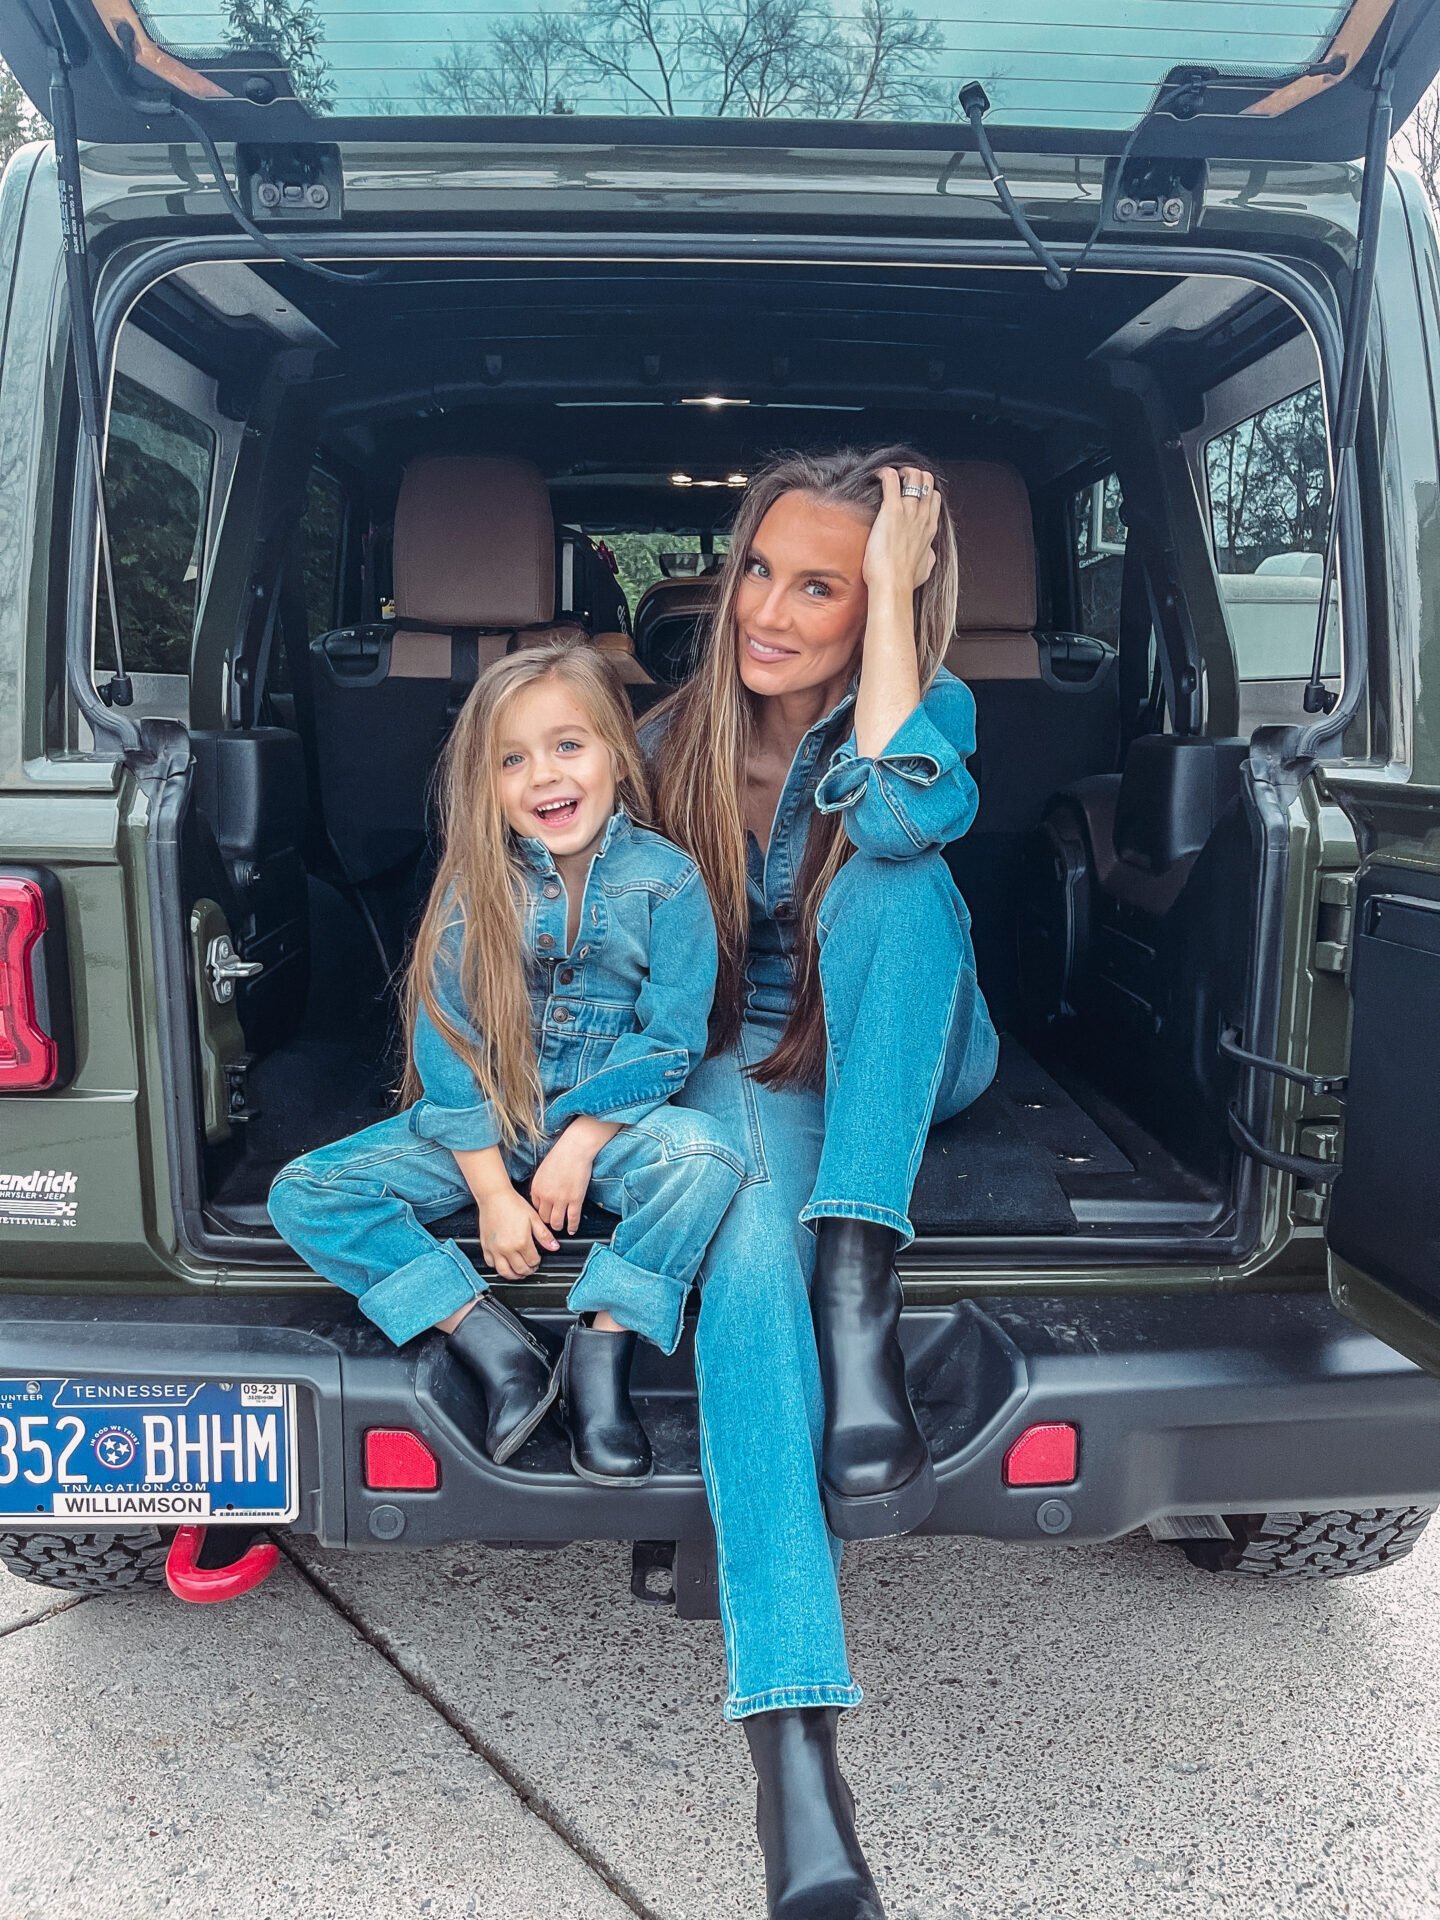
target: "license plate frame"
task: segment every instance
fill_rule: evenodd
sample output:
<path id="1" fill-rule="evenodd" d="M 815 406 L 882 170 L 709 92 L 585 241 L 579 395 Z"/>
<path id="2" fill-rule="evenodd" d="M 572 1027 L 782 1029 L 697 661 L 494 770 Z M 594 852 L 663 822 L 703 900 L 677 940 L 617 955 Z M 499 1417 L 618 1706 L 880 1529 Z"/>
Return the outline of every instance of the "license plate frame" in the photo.
<path id="1" fill-rule="evenodd" d="M 295 1385 L 273 1381 L 33 1375 L 0 1378 L 0 1525 L 37 1531 L 92 1531 L 139 1526 L 287 1524 L 299 1511 L 298 1438 Z"/>

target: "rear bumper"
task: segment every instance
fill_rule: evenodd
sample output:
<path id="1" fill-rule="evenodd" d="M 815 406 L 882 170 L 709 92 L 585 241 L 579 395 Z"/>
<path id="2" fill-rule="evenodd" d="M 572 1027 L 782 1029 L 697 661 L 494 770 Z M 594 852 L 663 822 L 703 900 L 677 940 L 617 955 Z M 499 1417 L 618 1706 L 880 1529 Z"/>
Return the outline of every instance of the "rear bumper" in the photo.
<path id="1" fill-rule="evenodd" d="M 1229 1296 L 995 1298 L 906 1312 L 904 1327 L 913 1391 L 936 1458 L 940 1499 L 924 1531 L 1030 1541 L 1111 1539 L 1169 1514 L 1440 1504 L 1440 1383 L 1337 1315 L 1322 1295 L 1284 1294 Z M 438 1336 L 395 1350 L 340 1295 L 309 1293 L 155 1298 L 0 1296 L 0 1373 L 160 1378 L 243 1376 L 294 1382 L 300 1390 L 300 1530 L 338 1548 L 418 1547 L 465 1539 L 513 1543 L 591 1538 L 704 1540 L 710 1524 L 695 1461 L 694 1389 L 688 1338 L 672 1359 L 644 1350 L 635 1387 L 661 1470 L 639 1491 L 592 1489 L 569 1473 L 561 1440 L 543 1430 L 511 1464 L 497 1469 L 472 1443 L 479 1412 Z M 1031 1423 L 1067 1420 L 1080 1429 L 1079 1478 L 1070 1486 L 1012 1489 L 1002 1483 L 1002 1462 L 1009 1445 Z M 363 1482 L 363 1433 L 375 1426 L 414 1428 L 441 1461 L 440 1487 L 428 1492 L 368 1491 Z M 557 1342 L 566 1316 L 541 1313 L 534 1317 Z"/>

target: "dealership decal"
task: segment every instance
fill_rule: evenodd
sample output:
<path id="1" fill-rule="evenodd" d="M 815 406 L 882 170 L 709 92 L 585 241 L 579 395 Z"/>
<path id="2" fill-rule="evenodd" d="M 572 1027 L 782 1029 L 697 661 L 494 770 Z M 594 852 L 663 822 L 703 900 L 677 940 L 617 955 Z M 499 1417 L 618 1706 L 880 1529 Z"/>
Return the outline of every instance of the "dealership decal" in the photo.
<path id="1" fill-rule="evenodd" d="M 37 1170 L 27 1173 L 0 1172 L 0 1226 L 43 1227 L 74 1227 L 76 1214 L 77 1177 L 73 1171 Z"/>

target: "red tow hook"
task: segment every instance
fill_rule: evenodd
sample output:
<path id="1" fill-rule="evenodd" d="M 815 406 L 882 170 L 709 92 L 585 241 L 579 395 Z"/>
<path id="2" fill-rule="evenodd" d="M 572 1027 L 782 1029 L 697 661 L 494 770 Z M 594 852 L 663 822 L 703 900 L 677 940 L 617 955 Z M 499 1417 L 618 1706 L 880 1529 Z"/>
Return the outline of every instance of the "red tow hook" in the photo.
<path id="1" fill-rule="evenodd" d="M 279 1550 L 271 1541 L 253 1543 L 240 1558 L 232 1564 L 218 1568 L 205 1568 L 196 1564 L 209 1530 L 202 1526 L 182 1526 L 177 1530 L 168 1552 L 165 1569 L 166 1584 L 179 1599 L 194 1603 L 210 1603 L 233 1599 L 261 1584 L 275 1568 L 280 1557 Z"/>

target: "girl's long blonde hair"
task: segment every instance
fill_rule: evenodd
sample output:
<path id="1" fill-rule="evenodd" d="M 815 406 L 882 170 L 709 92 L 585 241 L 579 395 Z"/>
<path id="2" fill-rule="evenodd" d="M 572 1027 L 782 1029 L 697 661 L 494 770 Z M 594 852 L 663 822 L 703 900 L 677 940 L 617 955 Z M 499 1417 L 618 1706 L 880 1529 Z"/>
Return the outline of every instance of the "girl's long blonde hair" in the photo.
<path id="1" fill-rule="evenodd" d="M 415 1025 L 422 1006 L 443 1037 L 473 1072 L 480 1096 L 492 1104 L 506 1146 L 536 1137 L 541 1128 L 543 1097 L 531 1028 L 528 957 L 524 947 L 524 864 L 501 801 L 499 744 L 506 715 L 521 692 L 551 678 L 564 684 L 577 698 L 613 758 L 617 807 L 641 826 L 651 822 L 649 789 L 627 697 L 611 665 L 588 641 L 572 638 L 518 651 L 495 662 L 478 678 L 457 719 L 436 771 L 444 849 L 409 960 L 402 996 L 407 1060 L 400 1098 L 409 1103 L 423 1092 L 413 1053 Z M 469 1034 L 455 1025 L 435 994 L 435 971 L 445 934 L 460 921 L 458 989 L 475 1031 Z"/>
<path id="2" fill-rule="evenodd" d="M 756 701 L 740 679 L 736 600 L 757 528 L 774 503 L 795 491 L 823 505 L 843 507 L 873 523 L 883 501 L 880 468 L 909 466 L 932 471 L 943 494 L 943 480 L 932 461 L 906 445 L 870 449 L 782 454 L 751 479 L 734 524 L 729 551 L 720 573 L 715 609 L 697 672 L 667 704 L 668 725 L 659 749 L 656 795 L 659 829 L 693 856 L 707 885 L 718 931 L 719 971 L 711 1027 L 712 1052 L 733 1044 L 739 1033 L 744 1009 L 744 959 L 749 930 L 744 789 Z M 826 1033 L 819 978 L 817 914 L 824 893 L 853 850 L 838 815 L 814 813 L 810 821 L 808 841 L 796 890 L 797 934 L 792 1003 L 781 1040 L 754 1075 L 771 1086 L 822 1084 Z M 942 511 L 934 544 L 936 564 L 914 597 L 916 640 L 922 694 L 932 683 L 956 628 L 958 567 L 955 534 L 949 511 Z"/>

